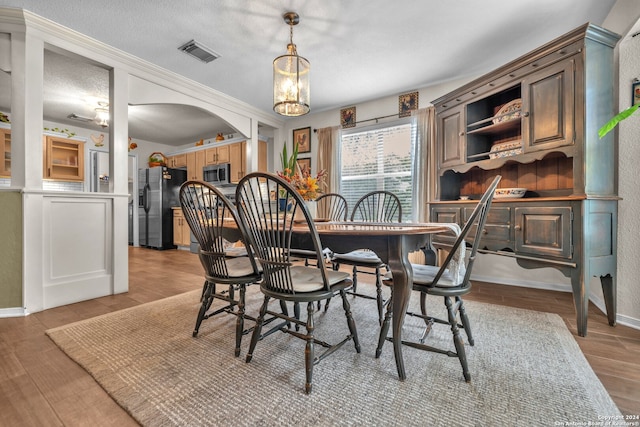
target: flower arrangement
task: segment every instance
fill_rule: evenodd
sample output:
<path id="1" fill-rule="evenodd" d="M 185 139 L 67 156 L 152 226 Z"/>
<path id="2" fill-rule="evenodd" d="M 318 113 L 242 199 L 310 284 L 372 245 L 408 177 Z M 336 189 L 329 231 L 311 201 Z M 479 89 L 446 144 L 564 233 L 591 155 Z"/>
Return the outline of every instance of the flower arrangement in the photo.
<path id="1" fill-rule="evenodd" d="M 302 197 L 306 201 L 314 200 L 322 193 L 321 186 L 325 185 L 326 172 L 324 170 L 317 173 L 316 176 L 312 176 L 310 169 L 307 167 L 300 168 L 297 162 L 298 148 L 298 144 L 295 142 L 291 156 L 288 156 L 287 148 L 285 142 L 281 156 L 282 171 L 277 172 L 278 175 L 292 185 Z"/>

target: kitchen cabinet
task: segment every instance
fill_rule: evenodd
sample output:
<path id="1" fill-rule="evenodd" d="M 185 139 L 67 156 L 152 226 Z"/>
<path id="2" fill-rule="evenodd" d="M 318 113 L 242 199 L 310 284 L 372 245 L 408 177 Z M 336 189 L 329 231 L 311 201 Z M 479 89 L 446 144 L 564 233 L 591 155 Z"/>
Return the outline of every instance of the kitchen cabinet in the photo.
<path id="1" fill-rule="evenodd" d="M 258 172 L 268 172 L 268 162 L 267 158 L 268 154 L 268 146 L 266 141 L 260 140 L 258 142 Z"/>
<path id="2" fill-rule="evenodd" d="M 246 173 L 246 140 L 241 142 L 235 143 L 229 145 L 229 162 L 231 166 L 230 179 L 231 183 L 237 183 Z"/>
<path id="3" fill-rule="evenodd" d="M 180 153 L 182 154 L 177 154 L 170 156 L 166 157 L 168 158 L 167 167 L 174 168 L 186 168 L 187 166 L 187 154 L 185 153 Z"/>
<path id="4" fill-rule="evenodd" d="M 186 153 L 186 157 L 187 177 L 188 180 L 203 180 L 203 168 L 205 165 L 205 151 L 201 150 Z"/>
<path id="5" fill-rule="evenodd" d="M 207 165 L 214 165 L 226 163 L 230 163 L 230 156 L 229 145 L 223 145 L 225 146 L 213 147 L 205 149 L 206 156 L 205 160 Z"/>
<path id="6" fill-rule="evenodd" d="M 84 181 L 84 142 L 79 140 L 47 135 L 43 137 L 43 145 L 44 179 L 64 181 Z"/>
<path id="7" fill-rule="evenodd" d="M 7 178 L 11 176 L 11 133 L 10 129 L 0 129 L 0 177 L 7 177 Z"/>
<path id="8" fill-rule="evenodd" d="M 181 208 L 173 208 L 173 241 L 174 245 L 179 246 L 190 246 L 190 229 L 188 224 L 184 216 Z"/>
<path id="9" fill-rule="evenodd" d="M 586 336 L 591 277 L 600 277 L 609 324 L 615 325 L 616 301 L 615 295 L 617 212 L 617 187 L 616 150 L 614 138 L 600 140 L 597 131 L 614 113 L 614 102 L 611 84 L 614 80 L 613 51 L 619 36 L 591 24 L 587 24 L 433 101 L 436 111 L 436 167 L 431 174 L 437 191 L 428 203 L 431 221 L 463 224 L 480 197 L 496 175 L 501 175 L 500 188 L 527 188 L 524 198 L 494 198 L 484 230 L 472 230 L 471 237 L 477 232 L 482 233 L 481 252 L 511 257 L 523 268 L 554 267 L 571 279 L 579 335 Z M 449 237 L 439 236 L 434 241 L 435 247 L 445 247 L 453 241 Z"/>

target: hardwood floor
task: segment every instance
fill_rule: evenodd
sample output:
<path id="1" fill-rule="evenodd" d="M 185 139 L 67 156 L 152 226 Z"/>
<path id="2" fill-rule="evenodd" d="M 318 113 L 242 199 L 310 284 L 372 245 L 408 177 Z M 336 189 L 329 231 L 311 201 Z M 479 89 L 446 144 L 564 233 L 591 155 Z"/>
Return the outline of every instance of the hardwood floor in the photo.
<path id="1" fill-rule="evenodd" d="M 100 298 L 44 311 L 26 317 L 0 319 L 0 426 L 122 426 L 137 425 L 135 421 L 107 395 L 91 377 L 56 347 L 44 333 L 48 329 L 196 289 L 202 289 L 202 271 L 197 257 L 187 251 L 159 251 L 129 247 L 130 260 L 129 265 L 130 289 L 128 293 Z M 608 326 L 606 316 L 591 304 L 589 311 L 589 329 L 587 338 L 578 337 L 571 294 L 517 287 L 475 282 L 473 290 L 465 299 L 556 313 L 563 318 L 596 373 L 620 409 L 625 414 L 636 415 L 640 413 L 640 331 L 619 325 L 614 328 Z"/>

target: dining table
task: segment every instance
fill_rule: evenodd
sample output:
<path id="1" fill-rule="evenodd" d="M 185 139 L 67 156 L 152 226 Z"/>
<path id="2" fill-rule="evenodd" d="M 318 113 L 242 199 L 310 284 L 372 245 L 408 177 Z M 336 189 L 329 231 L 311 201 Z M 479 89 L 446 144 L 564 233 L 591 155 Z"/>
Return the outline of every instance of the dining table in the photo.
<path id="1" fill-rule="evenodd" d="M 441 224 L 433 223 L 403 223 L 347 222 L 327 222 L 319 221 L 314 223 L 316 229 L 323 247 L 327 247 L 334 252 L 344 253 L 360 249 L 368 249 L 373 251 L 389 268 L 393 276 L 392 321 L 392 339 L 395 359 L 399 380 L 406 380 L 406 375 L 402 353 L 402 329 L 412 290 L 413 281 L 412 277 L 413 273 L 408 256 L 410 252 L 430 247 L 430 242 L 432 234 L 451 232 L 451 228 Z M 293 226 L 294 231 L 291 247 L 314 250 L 308 225 L 304 222 Z"/>
<path id="2" fill-rule="evenodd" d="M 344 253 L 360 249 L 370 249 L 388 266 L 393 278 L 392 319 L 392 338 L 395 359 L 399 380 L 406 380 L 406 375 L 402 353 L 402 329 L 410 298 L 413 284 L 411 263 L 408 258 L 409 253 L 419 250 L 430 251 L 431 235 L 442 233 L 450 233 L 452 229 L 445 224 L 431 223 L 383 223 L 355 221 L 335 222 L 319 220 L 313 222 L 323 246 L 335 252 Z M 306 221 L 294 223 L 291 248 L 310 250 L 314 250 L 310 229 Z M 224 237 L 231 241 L 237 241 L 240 237 L 238 229 L 233 221 L 229 221 L 229 227 L 224 226 Z"/>

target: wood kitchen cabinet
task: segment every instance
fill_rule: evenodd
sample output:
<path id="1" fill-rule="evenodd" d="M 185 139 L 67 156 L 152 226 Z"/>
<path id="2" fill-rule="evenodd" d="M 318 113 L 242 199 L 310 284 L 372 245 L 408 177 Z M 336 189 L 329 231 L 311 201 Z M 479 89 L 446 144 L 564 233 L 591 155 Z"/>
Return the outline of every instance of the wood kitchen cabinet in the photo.
<path id="1" fill-rule="evenodd" d="M 436 165 L 432 174 L 436 191 L 429 203 L 430 221 L 464 223 L 480 197 L 496 175 L 501 175 L 500 188 L 527 188 L 524 198 L 495 198 L 483 230 L 472 230 L 471 239 L 476 231 L 482 233 L 481 252 L 511 257 L 523 268 L 554 267 L 571 279 L 579 335 L 586 336 L 590 279 L 600 277 L 609 324 L 615 325 L 616 299 L 617 170 L 615 141 L 612 136 L 599 140 L 597 129 L 614 114 L 612 83 L 614 79 L 613 50 L 619 36 L 591 24 L 587 24 L 433 101 L 436 111 Z M 439 235 L 433 242 L 436 247 L 447 247 L 453 239 Z"/>
<path id="2" fill-rule="evenodd" d="M 242 177 L 246 174 L 246 140 L 241 142 L 235 143 L 229 145 L 229 162 L 231 166 L 230 179 L 231 183 L 238 183 Z"/>
<path id="3" fill-rule="evenodd" d="M 190 229 L 181 209 L 176 207 L 173 211 L 173 241 L 174 245 L 179 246 L 190 246 L 191 241 L 190 238 Z"/>
<path id="4" fill-rule="evenodd" d="M 205 165 L 205 158 L 206 158 L 204 150 L 195 151 L 186 153 L 187 179 L 192 180 L 203 180 L 203 168 Z"/>
<path id="5" fill-rule="evenodd" d="M 7 178 L 11 176 L 11 129 L 0 129 L 0 177 L 7 177 Z"/>
<path id="6" fill-rule="evenodd" d="M 167 163 L 167 167 L 174 168 L 186 168 L 187 166 L 187 154 L 185 153 L 180 153 L 182 154 L 177 154 L 170 156 L 167 157 L 168 161 Z"/>
<path id="7" fill-rule="evenodd" d="M 223 145 L 223 146 L 207 148 L 205 151 L 206 155 L 205 162 L 206 160 L 206 165 L 214 165 L 226 163 L 230 163 L 230 153 L 229 149 L 230 145 Z"/>
<path id="8" fill-rule="evenodd" d="M 65 181 L 84 181 L 84 142 L 82 141 L 55 136 L 43 136 L 43 151 L 44 173 L 43 177 L 47 179 Z"/>

